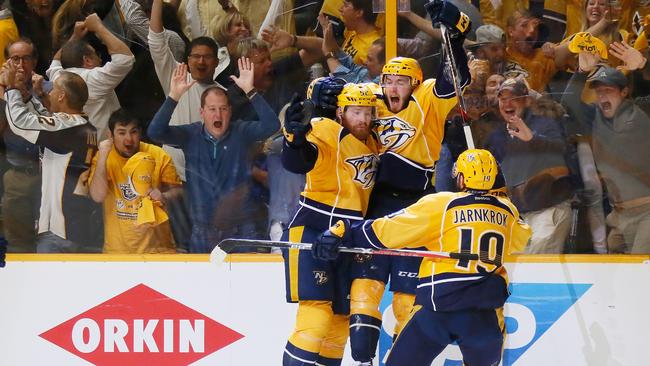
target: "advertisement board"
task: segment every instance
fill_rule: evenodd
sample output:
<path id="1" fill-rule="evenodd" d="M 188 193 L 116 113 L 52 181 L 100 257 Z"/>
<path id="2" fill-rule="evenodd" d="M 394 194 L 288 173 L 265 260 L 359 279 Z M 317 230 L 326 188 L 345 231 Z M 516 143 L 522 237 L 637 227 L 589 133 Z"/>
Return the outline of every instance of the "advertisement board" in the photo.
<path id="1" fill-rule="evenodd" d="M 0 270 L 0 350 L 3 365 L 190 365 L 280 365 L 286 340 L 293 327 L 296 305 L 285 303 L 283 269 L 280 257 L 272 255 L 240 255 L 219 266 L 209 262 L 207 255 L 113 257 L 109 256 L 48 256 L 11 255 L 6 268 Z M 645 351 L 650 347 L 650 314 L 647 310 L 650 304 L 650 261 L 648 257 L 614 256 L 558 256 L 554 257 L 520 257 L 506 264 L 510 272 L 512 294 L 505 308 L 507 335 L 503 365 L 639 365 L 647 363 Z M 386 294 L 381 306 L 385 316 L 377 364 L 382 364 L 389 346 L 394 320 L 390 306 L 390 294 Z M 434 365 L 454 366 L 462 364 L 459 347 L 451 345 L 434 361 Z M 344 365 L 350 362 L 347 351 Z"/>

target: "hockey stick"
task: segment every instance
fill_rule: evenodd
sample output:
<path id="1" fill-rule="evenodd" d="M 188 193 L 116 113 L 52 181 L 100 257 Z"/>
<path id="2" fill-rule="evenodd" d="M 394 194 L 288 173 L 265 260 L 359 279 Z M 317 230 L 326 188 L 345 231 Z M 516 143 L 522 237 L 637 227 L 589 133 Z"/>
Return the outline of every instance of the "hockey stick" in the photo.
<path id="1" fill-rule="evenodd" d="M 468 149 L 474 149 L 475 147 L 469 123 L 469 117 L 467 111 L 464 97 L 462 94 L 462 89 L 459 78 L 457 65 L 452 51 L 452 47 L 448 29 L 444 24 L 440 24 L 440 28 L 442 36 L 442 41 L 444 53 L 450 66 L 450 70 L 455 92 L 457 97 L 462 121 L 463 129 Z"/>
<path id="2" fill-rule="evenodd" d="M 221 241 L 213 250 L 210 257 L 211 262 L 215 262 L 220 263 L 224 261 L 226 255 L 232 252 L 235 248 L 240 247 L 273 248 L 311 250 L 313 244 L 309 243 L 297 243 L 285 241 L 261 240 L 232 238 L 228 238 Z M 438 252 L 419 250 L 391 249 L 377 249 L 346 247 L 339 247 L 340 252 L 361 254 L 378 255 L 384 255 L 408 257 L 433 258 L 441 258 L 465 260 L 479 260 L 479 255 L 470 253 L 444 252 Z"/>

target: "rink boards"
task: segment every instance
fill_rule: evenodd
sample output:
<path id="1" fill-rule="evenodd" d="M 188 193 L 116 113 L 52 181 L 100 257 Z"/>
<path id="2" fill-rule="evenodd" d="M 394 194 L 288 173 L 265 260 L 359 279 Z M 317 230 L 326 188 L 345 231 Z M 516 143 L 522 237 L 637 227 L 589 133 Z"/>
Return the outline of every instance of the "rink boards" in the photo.
<path id="1" fill-rule="evenodd" d="M 220 266 L 210 263 L 207 255 L 114 256 L 102 255 L 10 255 L 6 268 L 0 269 L 0 352 L 2 365 L 280 365 L 286 338 L 292 329 L 296 306 L 285 303 L 283 268 L 280 257 L 272 255 L 238 255 Z M 647 351 L 650 347 L 650 256 L 522 256 L 511 258 L 507 265 L 512 283 L 512 295 L 506 306 L 508 336 L 504 353 L 504 365 L 647 365 Z M 381 305 L 385 314 L 384 331 L 380 344 L 380 358 L 384 357 L 393 324 L 388 294 Z M 455 366 L 461 364 L 458 347 L 449 346 L 433 365 Z"/>

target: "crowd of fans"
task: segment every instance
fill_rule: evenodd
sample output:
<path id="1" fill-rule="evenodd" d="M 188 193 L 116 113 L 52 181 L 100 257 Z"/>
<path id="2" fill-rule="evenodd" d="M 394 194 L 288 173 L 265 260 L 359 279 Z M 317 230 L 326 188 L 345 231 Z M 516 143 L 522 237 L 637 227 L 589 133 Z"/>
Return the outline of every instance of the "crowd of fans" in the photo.
<path id="1" fill-rule="evenodd" d="M 0 8 L 0 45 L 4 50 L 0 80 L 5 112 L 0 119 L 2 138 L 2 225 L 9 252 L 207 253 L 223 238 L 279 239 L 294 213 L 305 176 L 286 171 L 281 164 L 283 109 L 295 95 L 304 96 L 310 80 L 328 74 L 352 83 L 380 83 L 386 48 L 384 16 L 373 11 L 372 0 L 268 1 L 219 0 L 219 5 L 207 0 L 162 1 L 158 0 L 83 1 L 79 0 L 6 0 Z M 456 1 L 452 1 L 472 19 L 473 28 L 465 43 L 473 82 L 463 91 L 476 148 L 490 149 L 500 164 L 508 193 L 533 231 L 527 253 L 650 253 L 650 167 L 644 159 L 650 155 L 650 129 L 648 44 L 644 28 L 650 23 L 650 4 L 639 0 Z M 398 13 L 398 55 L 417 58 L 429 78 L 442 60 L 440 31 L 426 17 L 422 0 L 411 0 L 410 10 Z M 451 175 L 452 163 L 466 147 L 458 110 L 450 112 L 435 177 L 435 190 L 455 190 Z"/>

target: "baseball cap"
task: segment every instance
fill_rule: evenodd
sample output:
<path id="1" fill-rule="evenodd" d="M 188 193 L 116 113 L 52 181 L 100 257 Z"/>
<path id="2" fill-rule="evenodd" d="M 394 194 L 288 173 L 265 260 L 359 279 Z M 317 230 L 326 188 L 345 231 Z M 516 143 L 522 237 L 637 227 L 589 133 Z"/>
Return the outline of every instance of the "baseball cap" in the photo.
<path id="1" fill-rule="evenodd" d="M 614 68 L 608 66 L 604 66 L 597 70 L 588 80 L 590 83 L 589 87 L 593 88 L 600 84 L 598 83 L 612 86 L 616 86 L 620 88 L 623 88 L 627 86 L 628 81 L 623 72 Z"/>
<path id="2" fill-rule="evenodd" d="M 487 44 L 498 43 L 505 43 L 505 32 L 499 27 L 495 25 L 491 24 L 486 24 L 481 26 L 476 29 L 476 41 L 467 41 L 468 43 L 467 48 L 474 48 L 482 46 Z"/>
<path id="3" fill-rule="evenodd" d="M 500 95 L 502 91 L 509 90 L 513 95 L 518 96 L 526 96 L 530 95 L 528 87 L 523 79 L 515 78 L 509 78 L 504 81 L 498 88 L 497 95 Z"/>

